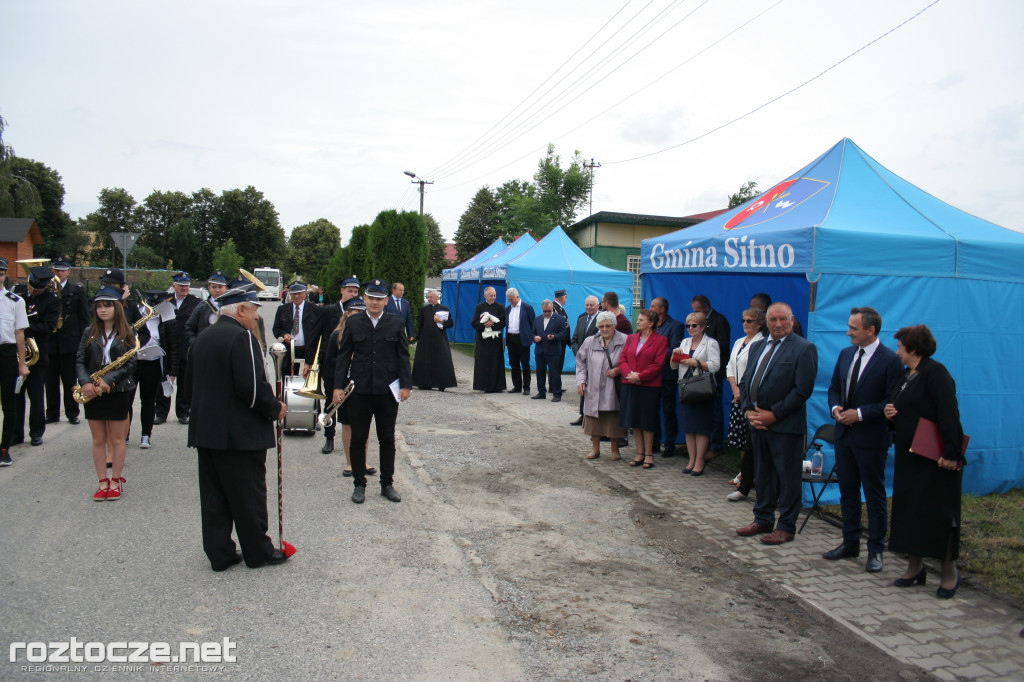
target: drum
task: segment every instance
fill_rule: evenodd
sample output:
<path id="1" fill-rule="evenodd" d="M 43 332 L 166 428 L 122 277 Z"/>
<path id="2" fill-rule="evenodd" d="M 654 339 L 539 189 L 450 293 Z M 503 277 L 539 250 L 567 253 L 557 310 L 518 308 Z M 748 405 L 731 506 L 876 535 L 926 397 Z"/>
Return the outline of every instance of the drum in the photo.
<path id="1" fill-rule="evenodd" d="M 314 399 L 301 396 L 294 392 L 303 389 L 304 381 L 302 375 L 284 376 L 284 402 L 287 408 L 282 430 L 288 432 L 301 431 L 314 432 L 317 424 L 316 403 Z"/>

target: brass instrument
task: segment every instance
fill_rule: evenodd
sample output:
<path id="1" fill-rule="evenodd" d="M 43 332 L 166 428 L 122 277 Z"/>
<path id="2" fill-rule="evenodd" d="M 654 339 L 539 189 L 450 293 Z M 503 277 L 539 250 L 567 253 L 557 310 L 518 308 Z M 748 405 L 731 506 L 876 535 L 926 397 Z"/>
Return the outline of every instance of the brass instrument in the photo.
<path id="1" fill-rule="evenodd" d="M 265 291 L 267 287 L 256 277 L 251 273 L 243 268 L 239 268 L 239 274 L 241 275 L 252 283 L 258 291 Z"/>
<path id="2" fill-rule="evenodd" d="M 155 308 L 151 306 L 144 300 L 140 299 L 140 304 L 147 309 L 147 314 L 131 325 L 132 330 L 137 332 L 139 330 L 150 320 L 158 314 Z"/>
<path id="3" fill-rule="evenodd" d="M 296 395 L 315 400 L 325 400 L 328 398 L 319 391 L 320 382 L 319 353 L 322 340 L 318 340 L 318 343 L 312 367 L 306 377 L 304 384 L 301 389 L 294 391 Z"/>
<path id="4" fill-rule="evenodd" d="M 139 336 L 135 334 L 135 343 L 134 348 L 130 350 L 90 375 L 91 383 L 96 384 L 108 373 L 122 366 L 138 353 L 140 346 Z M 73 389 L 73 397 L 76 402 L 83 404 L 89 402 L 92 398 L 86 397 L 82 392 L 81 387 L 77 382 Z M 115 386 L 111 385 L 111 391 Z"/>
<path id="5" fill-rule="evenodd" d="M 332 403 L 330 407 L 321 414 L 319 415 L 318 420 L 322 426 L 327 427 L 333 422 L 334 416 L 337 410 L 343 403 Z M 354 391 L 355 385 L 354 381 L 350 381 L 343 391 L 343 402 Z"/>
<path id="6" fill-rule="evenodd" d="M 27 366 L 31 367 L 37 363 L 39 359 L 39 350 L 37 342 L 33 337 L 25 336 L 25 361 Z M 58 303 L 58 316 L 57 329 L 59 330 L 62 325 L 62 312 L 61 289 L 59 277 L 54 276 L 46 287 L 56 296 Z M 28 259 L 16 260 L 15 262 L 21 265 L 27 278 L 30 274 L 31 268 L 50 264 L 50 259 L 40 258 L 37 259 Z"/>

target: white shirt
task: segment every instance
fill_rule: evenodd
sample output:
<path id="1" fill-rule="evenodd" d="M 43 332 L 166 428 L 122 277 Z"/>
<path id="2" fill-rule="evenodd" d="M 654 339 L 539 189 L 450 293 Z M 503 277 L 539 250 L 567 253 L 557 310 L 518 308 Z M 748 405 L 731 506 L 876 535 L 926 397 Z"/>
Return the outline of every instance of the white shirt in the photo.
<path id="1" fill-rule="evenodd" d="M 510 306 L 507 327 L 507 334 L 520 334 L 519 326 L 520 310 L 522 301 L 520 300 L 516 305 Z"/>
<path id="2" fill-rule="evenodd" d="M 366 314 L 369 318 L 374 328 L 377 326 L 380 320 L 383 316 L 383 310 L 379 316 L 375 317 L 370 314 L 367 309 Z"/>
<path id="3" fill-rule="evenodd" d="M 734 344 L 727 366 L 727 376 L 735 379 L 737 384 L 742 380 L 748 364 L 749 358 L 749 348 L 758 341 L 765 338 L 763 332 L 758 332 L 751 340 L 751 341 L 744 346 L 745 336 L 739 338 Z"/>
<path id="4" fill-rule="evenodd" d="M 865 368 L 880 344 L 880 340 L 877 337 L 874 342 L 865 347 L 856 347 L 853 359 L 847 372 L 845 388 L 849 387 L 853 377 L 853 372 L 860 350 L 864 351 L 859 369 L 858 380 L 863 373 Z M 834 418 L 837 409 L 841 409 L 841 406 L 837 405 L 831 407 L 831 412 Z M 857 407 L 858 421 L 862 421 L 862 416 L 861 409 Z"/>
<path id="5" fill-rule="evenodd" d="M 305 345 L 304 334 L 302 324 L 302 316 L 304 309 L 304 302 L 298 305 L 298 329 L 297 334 L 293 337 L 294 345 L 297 347 L 302 347 Z M 293 326 L 295 322 L 294 314 L 295 316 L 295 310 L 293 306 Z"/>
<path id="6" fill-rule="evenodd" d="M 17 295 L 10 292 L 0 284 L 0 344 L 16 344 L 16 331 L 28 328 L 27 313 L 24 299 Z"/>

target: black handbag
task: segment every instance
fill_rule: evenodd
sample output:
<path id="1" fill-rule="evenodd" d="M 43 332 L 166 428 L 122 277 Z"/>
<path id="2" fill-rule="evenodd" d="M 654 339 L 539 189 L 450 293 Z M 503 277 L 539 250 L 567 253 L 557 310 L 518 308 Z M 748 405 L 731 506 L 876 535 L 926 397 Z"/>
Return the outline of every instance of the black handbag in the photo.
<path id="1" fill-rule="evenodd" d="M 696 373 L 688 372 L 678 383 L 679 403 L 684 404 L 692 404 L 715 398 L 718 393 L 717 381 L 713 373 L 698 368 Z"/>
<path id="2" fill-rule="evenodd" d="M 620 371 L 619 375 L 613 378 L 614 386 L 617 398 L 621 399 L 622 376 Z M 607 347 L 602 345 L 602 348 L 606 356 L 610 370 L 618 366 L 614 365 L 611 360 L 609 351 Z"/>

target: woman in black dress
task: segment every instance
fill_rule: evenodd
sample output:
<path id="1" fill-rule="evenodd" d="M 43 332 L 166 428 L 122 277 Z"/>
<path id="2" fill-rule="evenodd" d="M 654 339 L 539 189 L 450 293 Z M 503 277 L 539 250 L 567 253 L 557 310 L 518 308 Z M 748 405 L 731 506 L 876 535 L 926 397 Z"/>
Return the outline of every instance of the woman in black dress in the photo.
<path id="1" fill-rule="evenodd" d="M 907 367 L 890 402 L 884 409 L 885 416 L 891 421 L 895 432 L 895 458 L 889 550 L 909 555 L 909 565 L 903 576 L 893 583 L 900 588 L 926 583 L 922 556 L 942 560 L 942 574 L 937 597 L 951 598 L 959 588 L 960 578 L 954 562 L 958 558 L 961 517 L 962 449 L 963 436 L 954 381 L 944 366 L 930 358 L 936 349 L 936 342 L 929 329 L 923 325 L 901 328 L 894 336 L 898 341 L 897 353 Z M 944 453 L 937 462 L 909 451 L 921 418 L 936 422 L 940 427 Z"/>
<path id="2" fill-rule="evenodd" d="M 94 296 L 95 312 L 92 324 L 83 335 L 77 354 L 76 373 L 82 396 L 87 399 L 84 410 L 91 431 L 93 459 L 99 481 L 99 488 L 92 498 L 97 501 L 120 500 L 123 469 L 126 455 L 126 438 L 130 405 L 135 383 L 137 338 L 128 324 L 120 301 L 122 292 L 114 287 L 104 287 Z M 130 358 L 94 382 L 91 375 L 129 352 Z M 111 455 L 112 473 L 110 479 L 105 476 L 108 447 Z"/>
<path id="3" fill-rule="evenodd" d="M 457 384 L 449 343 L 446 331 L 454 325 L 449 308 L 439 304 L 439 297 L 436 291 L 430 290 L 427 295 L 427 304 L 421 309 L 415 361 L 412 371 L 412 383 L 424 391 L 435 387 L 442 391 Z"/>
<path id="4" fill-rule="evenodd" d="M 471 323 L 476 332 L 475 337 L 475 351 L 473 389 L 493 393 L 505 391 L 507 387 L 504 364 L 504 349 L 501 331 L 506 323 L 504 306 L 496 302 L 496 291 L 492 286 L 484 289 L 484 301 L 476 306 Z M 485 313 L 498 321 L 490 319 L 481 320 Z"/>
<path id="5" fill-rule="evenodd" d="M 344 303 L 344 311 L 337 325 L 330 335 L 324 357 L 324 366 L 320 376 L 324 377 L 325 395 L 331 396 L 335 388 L 345 388 L 345 386 L 334 386 L 334 379 L 341 339 L 348 318 L 366 310 L 365 302 L 360 298 L 354 298 Z M 346 458 L 346 466 L 343 472 L 343 476 L 352 477 L 352 472 L 350 452 L 351 430 L 349 415 L 349 403 L 346 399 L 336 410 L 333 422 L 325 428 L 325 437 L 333 442 L 337 424 L 341 424 L 343 450 Z M 377 472 L 374 467 L 366 466 L 366 475 L 372 475 Z"/>

